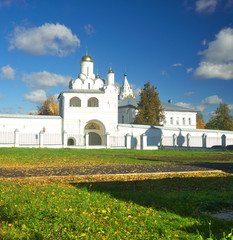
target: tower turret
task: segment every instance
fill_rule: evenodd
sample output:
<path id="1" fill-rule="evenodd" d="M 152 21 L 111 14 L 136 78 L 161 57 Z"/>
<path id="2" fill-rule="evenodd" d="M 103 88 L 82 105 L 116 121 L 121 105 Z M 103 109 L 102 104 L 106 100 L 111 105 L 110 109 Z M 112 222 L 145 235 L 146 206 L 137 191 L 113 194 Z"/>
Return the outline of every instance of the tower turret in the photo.
<path id="1" fill-rule="evenodd" d="M 128 80 L 127 79 L 127 75 L 125 72 L 124 77 L 124 82 L 120 90 L 120 94 L 119 98 L 121 99 L 130 98 L 135 98 L 135 96 L 131 87 L 129 84 Z"/>
<path id="2" fill-rule="evenodd" d="M 82 57 L 80 64 L 80 75 L 81 79 L 84 79 L 90 77 L 90 78 L 94 78 L 93 69 L 93 61 L 91 57 L 87 55 L 89 54 L 86 51 L 86 55 Z"/>
<path id="3" fill-rule="evenodd" d="M 114 73 L 112 69 L 111 70 L 111 66 L 110 69 L 107 74 L 107 85 L 114 85 L 115 81 L 114 83 Z"/>

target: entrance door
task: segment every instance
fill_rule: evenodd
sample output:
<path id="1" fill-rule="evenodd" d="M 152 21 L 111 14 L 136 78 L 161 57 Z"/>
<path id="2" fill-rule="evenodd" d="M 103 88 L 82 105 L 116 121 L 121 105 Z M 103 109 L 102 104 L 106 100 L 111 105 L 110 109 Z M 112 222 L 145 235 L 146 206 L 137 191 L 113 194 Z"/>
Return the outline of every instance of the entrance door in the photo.
<path id="1" fill-rule="evenodd" d="M 101 145 L 102 143 L 100 135 L 94 132 L 89 132 L 89 145 Z"/>

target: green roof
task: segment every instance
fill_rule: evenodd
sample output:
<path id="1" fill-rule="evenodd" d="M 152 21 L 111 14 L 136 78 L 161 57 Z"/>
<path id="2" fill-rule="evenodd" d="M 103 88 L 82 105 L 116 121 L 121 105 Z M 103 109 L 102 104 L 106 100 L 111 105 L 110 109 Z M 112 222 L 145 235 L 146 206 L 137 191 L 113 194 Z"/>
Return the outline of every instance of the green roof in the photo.
<path id="1" fill-rule="evenodd" d="M 161 102 L 162 108 L 166 111 L 170 111 L 187 112 L 197 112 L 196 110 L 189 108 L 182 107 L 174 104 L 163 102 Z M 140 99 L 138 98 L 126 98 L 128 99 L 120 100 L 118 102 L 118 107 L 121 108 L 136 108 Z"/>

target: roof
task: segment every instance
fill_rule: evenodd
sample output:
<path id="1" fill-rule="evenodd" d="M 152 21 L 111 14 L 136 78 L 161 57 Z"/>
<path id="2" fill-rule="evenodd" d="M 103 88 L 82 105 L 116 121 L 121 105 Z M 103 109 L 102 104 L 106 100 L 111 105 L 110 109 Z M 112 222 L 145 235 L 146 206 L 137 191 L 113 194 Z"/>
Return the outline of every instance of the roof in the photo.
<path id="1" fill-rule="evenodd" d="M 20 118 L 35 119 L 61 119 L 61 117 L 60 116 L 44 115 L 34 115 L 18 114 L 0 114 L 0 118 Z"/>
<path id="2" fill-rule="evenodd" d="M 198 112 L 195 110 L 190 108 L 186 108 L 184 107 L 178 106 L 174 104 L 163 102 L 161 102 L 162 107 L 165 111 L 169 111 L 186 112 Z M 132 108 L 136 108 L 140 99 L 138 98 L 129 98 L 122 100 L 118 100 L 118 107 L 121 108 L 127 108 L 125 107 Z"/>
<path id="3" fill-rule="evenodd" d="M 94 94 L 92 93 L 103 94 L 105 91 L 102 89 L 70 89 L 68 90 L 63 91 L 59 94 L 58 98 L 64 93 L 90 93 Z"/>

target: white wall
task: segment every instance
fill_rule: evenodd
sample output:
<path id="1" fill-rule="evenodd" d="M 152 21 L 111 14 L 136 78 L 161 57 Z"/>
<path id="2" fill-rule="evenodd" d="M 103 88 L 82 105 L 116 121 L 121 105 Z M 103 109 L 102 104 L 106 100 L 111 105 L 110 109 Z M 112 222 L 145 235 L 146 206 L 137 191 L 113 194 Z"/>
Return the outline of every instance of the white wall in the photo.
<path id="1" fill-rule="evenodd" d="M 0 117 L 0 131 L 14 131 L 17 129 L 21 132 L 38 133 L 41 131 L 45 130 L 45 132 L 52 133 L 61 133 L 62 127 L 62 118 L 58 116 L 54 116 L 26 115 L 17 115 L 5 114 L 1 114 Z"/>

